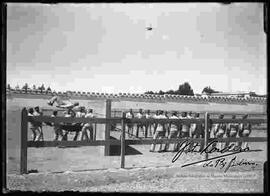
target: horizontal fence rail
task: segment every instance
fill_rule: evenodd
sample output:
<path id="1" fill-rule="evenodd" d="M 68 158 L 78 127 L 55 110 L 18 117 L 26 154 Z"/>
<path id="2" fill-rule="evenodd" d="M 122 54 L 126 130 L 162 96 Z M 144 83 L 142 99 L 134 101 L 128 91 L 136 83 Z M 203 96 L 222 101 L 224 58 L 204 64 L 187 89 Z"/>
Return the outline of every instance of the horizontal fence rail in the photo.
<path id="1" fill-rule="evenodd" d="M 41 116 L 33 116 L 35 117 L 29 116 L 28 119 L 28 121 L 32 121 L 31 120 L 39 122 L 44 122 L 61 123 L 96 123 L 100 124 L 115 123 L 121 123 L 121 119 L 123 118 L 81 118 L 63 117 L 59 117 Z"/>
<path id="2" fill-rule="evenodd" d="M 21 174 L 27 173 L 27 147 L 59 147 L 63 146 L 67 147 L 84 146 L 99 146 L 114 145 L 121 146 L 121 168 L 125 168 L 125 150 L 126 146 L 131 145 L 140 145 L 159 144 L 180 143 L 186 141 L 197 142 L 206 145 L 210 142 L 214 141 L 221 142 L 266 142 L 268 137 L 252 137 L 230 138 L 210 138 L 209 133 L 211 128 L 210 124 L 221 123 L 239 123 L 262 124 L 267 124 L 267 120 L 262 118 L 232 119 L 220 119 L 210 118 L 208 113 L 205 113 L 204 118 L 192 119 L 158 119 L 150 118 L 148 119 L 144 118 L 140 119 L 136 118 L 129 119 L 125 118 L 124 112 L 121 117 L 111 117 L 107 114 L 107 118 L 85 118 L 63 117 L 39 116 L 27 116 L 27 110 L 23 108 L 22 113 L 21 136 Z M 73 123 L 91 123 L 111 125 L 114 124 L 121 124 L 121 135 L 120 140 L 112 140 L 105 137 L 105 140 L 85 141 L 27 141 L 28 122 L 36 122 L 55 123 L 59 124 L 66 123 L 70 124 Z M 179 124 L 193 124 L 191 123 L 200 124 L 205 124 L 204 128 L 205 138 L 175 138 L 167 139 L 169 138 L 157 139 L 139 139 L 133 140 L 124 138 L 126 133 L 125 128 L 128 123 L 137 124 L 141 123 L 146 125 L 155 123 L 166 124 L 172 123 Z M 207 161 L 208 155 L 206 152 L 205 158 Z"/>

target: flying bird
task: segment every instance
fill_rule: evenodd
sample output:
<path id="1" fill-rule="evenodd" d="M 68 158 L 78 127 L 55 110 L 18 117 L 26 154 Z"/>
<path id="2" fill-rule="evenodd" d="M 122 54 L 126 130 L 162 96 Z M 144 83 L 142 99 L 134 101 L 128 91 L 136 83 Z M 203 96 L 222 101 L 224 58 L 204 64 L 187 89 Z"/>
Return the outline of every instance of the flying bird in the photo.
<path id="1" fill-rule="evenodd" d="M 150 31 L 153 30 L 152 26 L 151 25 L 148 27 L 146 27 L 146 30 Z"/>

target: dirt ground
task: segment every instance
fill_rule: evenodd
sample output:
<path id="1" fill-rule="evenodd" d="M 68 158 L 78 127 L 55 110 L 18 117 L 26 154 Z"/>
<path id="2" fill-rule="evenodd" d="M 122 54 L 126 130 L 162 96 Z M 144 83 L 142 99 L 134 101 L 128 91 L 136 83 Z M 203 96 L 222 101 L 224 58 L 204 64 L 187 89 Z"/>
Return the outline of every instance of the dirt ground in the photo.
<path id="1" fill-rule="evenodd" d="M 23 175 L 9 175 L 8 182 L 10 190 L 31 191 L 51 191 L 56 192 L 67 191 L 94 192 L 227 192 L 238 192 L 249 192 L 263 192 L 263 185 L 262 170 L 261 165 L 251 171 L 244 171 L 241 169 L 237 171 L 232 170 L 226 173 L 218 169 L 203 169 L 199 166 L 193 166 L 185 168 L 182 168 L 178 166 L 172 166 L 168 167 L 153 167 L 130 169 L 113 169 L 77 172 L 51 173 L 43 173 Z"/>
<path id="2" fill-rule="evenodd" d="M 14 134 L 10 131 L 8 135 L 7 170 L 7 182 L 9 190 L 38 191 L 62 191 L 67 190 L 71 191 L 94 192 L 178 192 L 263 192 L 263 172 L 262 165 L 267 159 L 267 143 L 250 143 L 250 150 L 261 150 L 242 153 L 237 155 L 237 160 L 243 159 L 256 162 L 256 167 L 246 166 L 241 166 L 229 169 L 228 173 L 224 173 L 224 169 L 214 168 L 205 168 L 200 164 L 182 168 L 183 164 L 190 163 L 196 161 L 203 160 L 204 156 L 197 153 L 184 154 L 174 163 L 171 161 L 175 153 L 171 152 L 157 153 L 149 152 L 150 145 L 131 145 L 125 158 L 125 169 L 120 169 L 120 156 L 104 156 L 104 147 L 95 146 L 62 148 L 55 147 L 47 148 L 28 148 L 28 171 L 33 171 L 38 172 L 24 175 L 19 175 L 19 152 L 13 147 L 17 145 Z M 53 140 L 53 131 L 50 127 L 44 128 L 45 140 Z M 266 130 L 254 130 L 250 137 L 267 137 Z M 112 136 L 119 139 L 119 133 L 112 132 Z M 218 154 L 211 154 L 209 158 L 216 156 Z M 225 158 L 229 160 L 234 156 L 229 156 Z M 30 141 L 31 135 L 29 132 L 28 138 Z M 74 136 L 75 135 L 70 135 L 70 139 Z"/>

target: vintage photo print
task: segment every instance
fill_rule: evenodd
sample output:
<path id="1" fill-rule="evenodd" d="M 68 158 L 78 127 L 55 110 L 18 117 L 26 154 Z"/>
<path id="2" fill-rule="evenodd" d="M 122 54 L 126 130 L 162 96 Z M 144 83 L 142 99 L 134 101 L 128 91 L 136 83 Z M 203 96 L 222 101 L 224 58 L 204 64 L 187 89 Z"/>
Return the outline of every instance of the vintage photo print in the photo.
<path id="1" fill-rule="evenodd" d="M 2 148 L 4 155 L 3 167 L 4 171 L 5 191 L 58 192 L 68 191 L 91 192 L 206 193 L 262 193 L 268 191 L 267 126 L 267 21 L 268 7 L 263 3 L 202 3 L 198 2 L 186 3 L 147 2 L 143 3 L 107 3 L 61 3 L 55 4 L 33 3 L 7 3 L 2 6 L 5 16 L 3 31 L 6 49 L 5 86 L 3 90 L 5 97 L 6 111 L 3 134 L 5 139 Z"/>

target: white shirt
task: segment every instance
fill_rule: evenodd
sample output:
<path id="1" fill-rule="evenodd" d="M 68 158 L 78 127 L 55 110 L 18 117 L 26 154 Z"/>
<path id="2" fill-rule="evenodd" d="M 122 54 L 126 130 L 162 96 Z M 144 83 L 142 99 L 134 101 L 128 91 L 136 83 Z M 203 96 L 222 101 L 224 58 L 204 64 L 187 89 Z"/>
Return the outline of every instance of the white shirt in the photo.
<path id="1" fill-rule="evenodd" d="M 94 114 L 92 113 L 88 113 L 83 117 L 88 118 L 94 118 Z M 93 124 L 91 123 L 86 123 L 85 126 L 91 126 Z"/>
<path id="2" fill-rule="evenodd" d="M 174 123 L 172 123 L 171 126 L 171 130 L 176 131 L 178 130 L 178 128 L 176 124 Z M 168 118 L 170 119 L 180 119 L 176 116 L 174 115 L 170 117 Z"/>
<path id="3" fill-rule="evenodd" d="M 189 132 L 189 126 L 186 124 L 182 124 L 182 131 L 185 132 Z M 186 117 L 180 117 L 180 119 L 189 119 Z"/>
<path id="4" fill-rule="evenodd" d="M 85 117 L 86 114 L 83 112 L 77 112 L 76 115 L 77 118 Z"/>
<path id="5" fill-rule="evenodd" d="M 145 118 L 148 119 L 152 116 L 149 114 L 145 114 Z"/>
<path id="6" fill-rule="evenodd" d="M 139 113 L 137 113 L 135 117 L 141 119 L 143 116 L 143 114 Z"/>
<path id="7" fill-rule="evenodd" d="M 129 112 L 127 113 L 126 114 L 126 118 L 131 119 L 133 118 L 133 115 Z"/>

